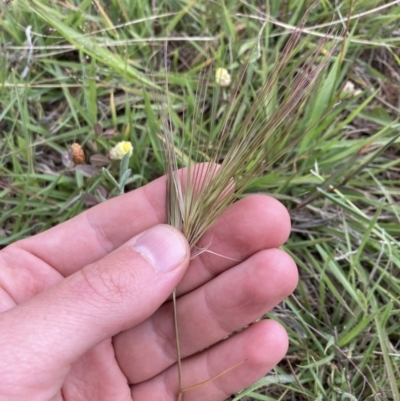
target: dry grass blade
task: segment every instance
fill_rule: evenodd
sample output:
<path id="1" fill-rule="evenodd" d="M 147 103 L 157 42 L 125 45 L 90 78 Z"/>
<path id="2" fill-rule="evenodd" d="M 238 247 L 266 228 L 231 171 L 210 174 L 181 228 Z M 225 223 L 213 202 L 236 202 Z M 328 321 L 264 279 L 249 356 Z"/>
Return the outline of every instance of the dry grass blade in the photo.
<path id="1" fill-rule="evenodd" d="M 192 250 L 203 235 L 223 212 L 239 197 L 254 178 L 267 170 L 269 166 L 289 148 L 297 143 L 305 133 L 293 137 L 291 134 L 303 111 L 308 98 L 319 82 L 321 75 L 332 56 L 334 46 L 328 48 L 328 39 L 322 39 L 315 49 L 305 53 L 301 42 L 304 23 L 289 38 L 279 61 L 273 70 L 269 78 L 256 94 L 252 105 L 235 134 L 235 119 L 245 92 L 249 88 L 250 80 L 248 74 L 249 64 L 244 67 L 237 84 L 229 101 L 229 106 L 220 123 L 220 130 L 217 138 L 202 140 L 202 134 L 193 129 L 190 138 L 175 134 L 171 116 L 163 124 L 162 142 L 165 158 L 165 170 L 168 178 L 167 187 L 168 223 L 181 230 L 188 240 Z M 182 376 L 179 345 L 178 322 L 176 307 L 176 290 L 173 295 L 179 376 L 179 401 L 183 398 Z M 294 55 L 301 51 L 305 54 L 291 71 L 296 71 L 296 75 L 291 77 L 291 84 L 287 86 L 281 84 L 282 79 Z M 209 80 L 210 73 L 200 83 L 196 93 L 201 99 Z M 199 100 L 198 109 L 200 115 L 205 106 Z M 187 169 L 185 173 L 177 168 L 185 164 Z M 168 99 L 166 103 L 169 111 L 173 108 Z M 182 155 L 187 155 L 184 163 Z M 168 54 L 165 46 L 164 53 Z"/>

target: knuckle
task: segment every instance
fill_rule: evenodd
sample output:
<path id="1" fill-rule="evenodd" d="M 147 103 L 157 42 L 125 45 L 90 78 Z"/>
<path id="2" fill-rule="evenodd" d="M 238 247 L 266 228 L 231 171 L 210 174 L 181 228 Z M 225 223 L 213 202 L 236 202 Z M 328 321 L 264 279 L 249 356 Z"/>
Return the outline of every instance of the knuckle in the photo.
<path id="1" fill-rule="evenodd" d="M 111 262 L 106 258 L 101 261 L 81 270 L 81 272 L 86 294 L 102 300 L 108 304 L 113 303 L 118 303 L 128 295 L 131 293 L 131 284 L 133 279 L 132 274 L 132 269 L 128 268 L 128 262 L 125 260 L 115 260 L 115 257 Z"/>

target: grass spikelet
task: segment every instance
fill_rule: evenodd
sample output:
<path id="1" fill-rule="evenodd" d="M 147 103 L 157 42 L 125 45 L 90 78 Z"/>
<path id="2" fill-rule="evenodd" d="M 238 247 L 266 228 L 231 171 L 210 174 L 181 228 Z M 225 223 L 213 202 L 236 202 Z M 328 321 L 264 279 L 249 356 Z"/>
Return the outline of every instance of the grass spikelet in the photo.
<path id="1" fill-rule="evenodd" d="M 252 105 L 238 125 L 237 117 L 240 113 L 241 105 L 244 94 L 248 91 L 251 78 L 251 61 L 245 64 L 233 88 L 228 93 L 228 106 L 222 117 L 215 104 L 210 107 L 204 101 L 207 88 L 212 84 L 210 77 L 216 76 L 214 63 L 208 63 L 208 71 L 201 75 L 196 91 L 198 102 L 196 115 L 191 134 L 187 136 L 174 126 L 171 112 L 173 108 L 166 85 L 168 118 L 164 118 L 161 139 L 165 160 L 165 169 L 167 176 L 167 193 L 168 223 L 183 232 L 193 250 L 202 236 L 231 204 L 240 197 L 253 179 L 266 172 L 275 161 L 302 138 L 310 127 L 305 127 L 300 135 L 292 135 L 296 126 L 313 91 L 319 84 L 323 71 L 331 59 L 335 45 L 330 45 L 327 38 L 321 39 L 315 48 L 305 52 L 301 40 L 304 22 L 289 37 L 280 58 L 262 87 L 254 95 Z M 183 399 L 183 393 L 191 389 L 183 388 L 175 289 L 173 296 L 179 379 L 178 401 Z M 213 126 L 219 128 L 216 137 L 202 135 L 201 129 L 195 128 L 201 126 L 206 130 Z M 289 69 L 297 74 L 282 81 L 293 57 L 297 60 L 296 66 Z M 220 85 L 216 82 L 215 97 L 221 90 Z M 167 43 L 164 48 L 164 56 L 168 52 Z M 187 167 L 184 172 L 179 167 Z M 297 56 L 299 52 L 303 53 L 302 57 Z"/>

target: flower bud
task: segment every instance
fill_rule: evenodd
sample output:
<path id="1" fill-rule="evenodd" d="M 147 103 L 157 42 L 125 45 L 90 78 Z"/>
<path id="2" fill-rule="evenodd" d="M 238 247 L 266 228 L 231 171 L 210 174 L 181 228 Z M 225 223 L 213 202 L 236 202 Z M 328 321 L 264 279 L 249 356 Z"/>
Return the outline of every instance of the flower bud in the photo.
<path id="1" fill-rule="evenodd" d="M 85 155 L 84 151 L 79 143 L 73 143 L 70 147 L 71 152 L 72 156 L 72 159 L 75 164 L 84 164 L 85 160 Z"/>
<path id="2" fill-rule="evenodd" d="M 131 156 L 133 151 L 133 147 L 130 141 L 122 141 L 118 143 L 110 150 L 109 154 L 109 158 L 112 160 L 121 160 L 125 154 L 129 153 L 129 156 Z"/>
<path id="3" fill-rule="evenodd" d="M 227 69 L 223 68 L 218 68 L 216 71 L 215 75 L 215 79 L 217 84 L 222 87 L 226 87 L 230 85 L 232 81 L 231 75 L 229 73 Z"/>

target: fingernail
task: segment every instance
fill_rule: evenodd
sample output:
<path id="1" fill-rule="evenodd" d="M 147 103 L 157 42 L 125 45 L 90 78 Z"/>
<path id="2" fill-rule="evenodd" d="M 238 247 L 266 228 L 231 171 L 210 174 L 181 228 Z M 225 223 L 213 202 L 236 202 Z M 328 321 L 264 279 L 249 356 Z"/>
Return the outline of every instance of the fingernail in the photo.
<path id="1" fill-rule="evenodd" d="M 183 236 L 176 230 L 172 227 L 167 225 L 159 225 L 148 230 L 139 237 L 133 246 L 136 251 L 146 258 L 156 271 L 164 273 L 169 272 L 178 267 L 184 260 L 186 258 L 188 246 Z"/>

